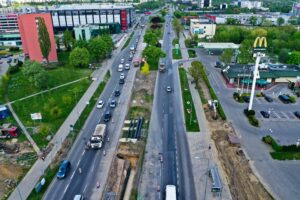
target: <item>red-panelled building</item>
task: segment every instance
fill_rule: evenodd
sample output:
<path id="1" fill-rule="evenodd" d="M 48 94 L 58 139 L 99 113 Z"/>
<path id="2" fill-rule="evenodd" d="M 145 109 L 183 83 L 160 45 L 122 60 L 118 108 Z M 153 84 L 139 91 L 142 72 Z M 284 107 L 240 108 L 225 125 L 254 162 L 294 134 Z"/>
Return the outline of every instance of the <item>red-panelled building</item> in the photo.
<path id="1" fill-rule="evenodd" d="M 22 14 L 18 16 L 18 21 L 19 29 L 21 37 L 23 50 L 24 50 L 24 54 L 29 57 L 32 61 L 44 62 L 45 60 L 42 55 L 39 44 L 38 37 L 38 27 L 37 22 L 39 17 L 40 17 L 44 18 L 47 29 L 50 37 L 51 45 L 51 50 L 48 58 L 50 63 L 51 62 L 56 62 L 57 60 L 56 46 L 53 29 L 51 15 L 50 13 L 32 13 L 28 14 Z"/>

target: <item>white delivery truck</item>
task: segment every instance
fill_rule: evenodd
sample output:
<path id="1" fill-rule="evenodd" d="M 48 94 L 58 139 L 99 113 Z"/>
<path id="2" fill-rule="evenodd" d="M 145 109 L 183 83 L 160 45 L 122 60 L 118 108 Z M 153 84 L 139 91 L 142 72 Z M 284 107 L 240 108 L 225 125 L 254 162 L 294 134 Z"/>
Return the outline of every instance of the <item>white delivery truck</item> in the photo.
<path id="1" fill-rule="evenodd" d="M 95 129 L 94 132 L 89 141 L 89 146 L 93 149 L 98 149 L 102 148 L 106 132 L 106 124 L 98 124 Z"/>

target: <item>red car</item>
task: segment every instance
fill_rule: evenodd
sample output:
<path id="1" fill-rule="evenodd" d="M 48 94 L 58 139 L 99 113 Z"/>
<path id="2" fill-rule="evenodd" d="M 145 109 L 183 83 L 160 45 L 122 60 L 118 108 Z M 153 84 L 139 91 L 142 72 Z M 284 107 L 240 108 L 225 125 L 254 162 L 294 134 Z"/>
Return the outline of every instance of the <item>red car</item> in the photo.
<path id="1" fill-rule="evenodd" d="M 153 13 L 151 12 L 146 12 L 143 14 L 150 15 Z"/>

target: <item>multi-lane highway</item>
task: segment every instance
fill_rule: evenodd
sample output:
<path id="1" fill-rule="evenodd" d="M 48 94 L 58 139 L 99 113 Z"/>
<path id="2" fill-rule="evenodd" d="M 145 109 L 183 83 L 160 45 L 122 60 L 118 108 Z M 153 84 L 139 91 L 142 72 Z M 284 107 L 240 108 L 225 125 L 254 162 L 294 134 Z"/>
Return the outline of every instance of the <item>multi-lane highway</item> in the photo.
<path id="1" fill-rule="evenodd" d="M 118 83 L 120 74 L 117 70 L 118 66 L 120 63 L 121 59 L 125 59 L 125 63 L 132 63 L 129 61 L 130 47 L 134 45 L 139 37 L 139 31 L 136 31 L 129 45 L 122 51 L 118 55 L 114 55 L 115 57 L 114 61 L 111 67 L 111 77 L 105 89 L 99 98 L 105 102 L 104 107 L 101 109 L 94 108 L 86 123 L 71 150 L 67 159 L 71 162 L 71 169 L 67 177 L 61 180 L 54 179 L 52 182 L 43 199 L 49 200 L 56 199 L 56 200 L 63 199 L 72 199 L 77 194 L 82 194 L 85 198 L 89 199 L 93 192 L 93 188 L 96 188 L 95 174 L 100 170 L 99 165 L 100 162 L 103 158 L 104 154 L 103 152 L 107 145 L 117 144 L 117 142 L 107 142 L 101 150 L 85 150 L 85 144 L 93 132 L 96 126 L 99 122 L 103 123 L 103 115 L 106 111 L 110 110 L 112 114 L 112 120 L 107 123 L 108 127 L 107 137 L 118 139 L 113 137 L 114 124 L 113 121 L 117 121 L 120 116 L 119 113 L 114 113 L 115 108 L 110 108 L 109 104 L 112 99 L 116 99 L 117 103 L 122 97 L 122 91 L 123 85 Z M 121 91 L 121 97 L 114 97 L 114 91 L 117 89 Z M 132 64 L 130 70 L 124 70 L 125 76 L 132 70 Z M 82 174 L 79 173 L 79 167 L 82 171 Z M 126 78 L 125 83 L 126 85 Z"/>

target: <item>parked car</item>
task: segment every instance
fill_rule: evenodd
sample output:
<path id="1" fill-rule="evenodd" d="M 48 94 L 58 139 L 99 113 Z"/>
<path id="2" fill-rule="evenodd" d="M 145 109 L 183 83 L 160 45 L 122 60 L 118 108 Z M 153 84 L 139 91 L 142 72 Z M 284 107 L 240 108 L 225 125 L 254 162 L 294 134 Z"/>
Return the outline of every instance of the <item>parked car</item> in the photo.
<path id="1" fill-rule="evenodd" d="M 125 80 L 124 79 L 120 79 L 119 82 L 119 84 L 124 84 L 125 82 Z"/>
<path id="2" fill-rule="evenodd" d="M 269 96 L 265 95 L 264 97 L 267 102 L 273 102 L 273 99 Z"/>
<path id="3" fill-rule="evenodd" d="M 111 108 L 115 108 L 117 104 L 116 105 L 116 100 L 112 99 L 114 100 L 111 100 L 110 105 Z"/>
<path id="4" fill-rule="evenodd" d="M 123 73 L 120 74 L 120 79 L 125 79 L 125 74 Z"/>
<path id="5" fill-rule="evenodd" d="M 243 100 L 247 103 L 251 102 L 250 101 L 250 96 L 243 96 Z"/>
<path id="6" fill-rule="evenodd" d="M 101 100 L 97 103 L 97 106 L 96 107 L 100 109 L 101 107 L 102 109 L 104 105 L 104 101 L 102 100 Z"/>
<path id="7" fill-rule="evenodd" d="M 269 118 L 270 116 L 270 114 L 266 111 L 260 111 L 260 112 L 264 118 Z"/>
<path id="8" fill-rule="evenodd" d="M 279 99 L 284 103 L 286 104 L 290 103 L 290 99 L 288 95 L 279 95 Z"/>
<path id="9" fill-rule="evenodd" d="M 128 63 L 126 64 L 125 65 L 125 69 L 128 70 L 130 69 L 130 64 Z"/>
<path id="10" fill-rule="evenodd" d="M 296 111 L 295 113 L 294 111 L 294 115 L 299 118 L 300 118 L 300 111 Z"/>
<path id="11" fill-rule="evenodd" d="M 116 97 L 120 96 L 120 91 L 119 90 L 115 90 L 114 93 L 115 98 Z"/>
<path id="12" fill-rule="evenodd" d="M 122 64 L 124 64 L 125 60 L 122 58 L 120 62 Z"/>
<path id="13" fill-rule="evenodd" d="M 111 113 L 112 112 L 108 111 L 104 114 L 104 122 L 106 122 L 110 121 L 111 117 Z"/>
<path id="14" fill-rule="evenodd" d="M 167 92 L 172 92 L 172 90 L 171 86 L 167 86 L 166 89 Z"/>
<path id="15" fill-rule="evenodd" d="M 57 174 L 57 178 L 60 179 L 62 179 L 66 177 L 71 167 L 71 165 L 70 161 L 66 160 L 64 160 L 63 162 L 62 160 L 61 166 L 60 164 L 59 170 Z"/>

